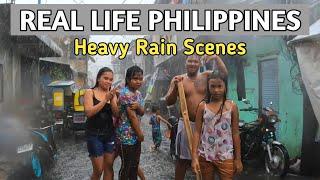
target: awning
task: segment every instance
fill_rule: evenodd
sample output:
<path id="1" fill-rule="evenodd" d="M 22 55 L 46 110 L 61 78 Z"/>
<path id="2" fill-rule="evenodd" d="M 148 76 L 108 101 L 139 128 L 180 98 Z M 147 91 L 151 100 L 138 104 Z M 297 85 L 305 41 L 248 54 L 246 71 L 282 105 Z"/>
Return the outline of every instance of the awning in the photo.
<path id="1" fill-rule="evenodd" d="M 309 34 L 307 35 L 300 35 L 295 37 L 295 38 L 288 42 L 288 45 L 294 45 L 292 44 L 308 40 L 313 40 L 320 39 L 320 19 L 318 20 L 313 24 L 309 27 Z"/>
<path id="2" fill-rule="evenodd" d="M 42 36 L 11 36 L 12 41 L 14 42 L 17 49 L 19 51 L 25 55 L 31 57 L 60 57 L 64 54 L 63 53 L 62 49 L 52 40 L 48 37 Z"/>
<path id="3" fill-rule="evenodd" d="M 65 65 L 66 65 L 70 66 L 69 62 L 66 61 L 61 58 L 53 57 L 41 57 L 43 58 L 39 58 L 41 62 L 42 61 L 54 63 Z"/>
<path id="4" fill-rule="evenodd" d="M 12 47 L 13 45 L 15 49 L 25 56 L 28 57 L 36 58 L 41 57 L 59 57 L 63 55 L 62 50 L 54 41 L 47 36 L 11 36 L 10 33 L 10 4 L 0 4 L 0 23 L 1 27 L 0 29 L 0 33 L 6 41 L 7 39 Z"/>
<path id="5" fill-rule="evenodd" d="M 42 36 L 37 35 L 36 37 L 40 39 L 43 43 L 45 45 L 53 51 L 51 52 L 56 54 L 49 56 L 39 56 L 42 57 L 59 57 L 63 56 L 63 51 L 52 39 L 47 36 L 41 35 Z"/>
<path id="6" fill-rule="evenodd" d="M 68 81 L 54 81 L 49 84 L 48 83 L 48 87 L 63 87 L 70 86 L 74 84 L 75 84 L 75 82 L 71 80 L 66 80 Z"/>

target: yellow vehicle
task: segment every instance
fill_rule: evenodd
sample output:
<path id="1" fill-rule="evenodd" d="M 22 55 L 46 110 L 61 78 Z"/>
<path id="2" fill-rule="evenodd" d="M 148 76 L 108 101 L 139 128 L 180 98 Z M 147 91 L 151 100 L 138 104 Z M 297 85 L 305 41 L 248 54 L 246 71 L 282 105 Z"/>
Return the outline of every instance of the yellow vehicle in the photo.
<path id="1" fill-rule="evenodd" d="M 75 130 L 85 130 L 86 121 L 86 117 L 84 111 L 84 96 L 85 90 L 83 89 L 79 89 L 81 90 L 77 90 L 74 92 L 74 96 L 73 111 L 74 109 L 73 116 L 73 125 L 72 129 Z"/>
<path id="2" fill-rule="evenodd" d="M 55 124 L 60 127 L 62 136 L 68 130 L 77 131 L 81 130 L 85 130 L 86 124 L 86 117 L 84 111 L 83 101 L 83 97 L 85 90 L 83 89 L 77 89 L 74 81 L 54 81 L 47 86 L 52 88 L 52 109 L 54 116 L 55 120 Z"/>

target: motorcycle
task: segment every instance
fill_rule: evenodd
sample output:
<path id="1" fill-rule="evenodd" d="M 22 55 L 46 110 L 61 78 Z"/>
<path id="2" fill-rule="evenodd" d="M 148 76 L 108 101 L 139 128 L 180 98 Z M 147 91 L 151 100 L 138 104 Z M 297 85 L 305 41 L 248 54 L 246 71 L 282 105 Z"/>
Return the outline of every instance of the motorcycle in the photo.
<path id="1" fill-rule="evenodd" d="M 276 129 L 275 125 L 280 122 L 277 113 L 270 107 L 265 107 L 260 112 L 258 108 L 253 108 L 248 100 L 244 99 L 243 102 L 249 105 L 249 108 L 240 109 L 240 111 L 252 112 L 259 113 L 257 120 L 252 122 L 246 123 L 240 120 L 239 123 L 240 134 L 241 144 L 241 154 L 242 158 L 245 163 L 258 158 L 260 160 L 264 163 L 265 168 L 268 174 L 284 177 L 289 169 L 289 155 L 287 150 L 283 144 L 277 141 L 276 136 Z M 270 104 L 272 105 L 272 101 Z"/>
<path id="2" fill-rule="evenodd" d="M 31 105 L 22 107 L 21 108 L 22 117 L 24 118 L 24 121 L 29 122 L 28 128 L 24 128 L 28 131 L 33 143 L 34 148 L 37 149 L 39 156 L 41 162 L 44 167 L 49 167 L 49 166 L 54 164 L 54 162 L 57 152 L 57 148 L 55 142 L 54 132 L 55 126 L 54 122 L 50 119 L 48 111 L 42 106 L 34 105 Z"/>
<path id="3" fill-rule="evenodd" d="M 57 147 L 55 142 L 54 133 L 55 123 L 51 122 L 46 112 L 42 109 L 35 109 L 34 111 L 35 113 L 34 118 L 35 116 L 35 121 L 39 122 L 40 120 L 40 125 L 29 128 L 30 132 L 31 132 L 31 136 L 34 142 L 37 149 L 39 149 L 40 155 L 41 160 L 43 160 L 47 163 L 43 163 L 48 166 L 53 164 L 57 153 Z"/>
<path id="4" fill-rule="evenodd" d="M 40 150 L 35 145 L 35 143 L 30 135 L 29 131 L 26 130 L 24 126 L 19 119 L 15 116 L 10 115 L 1 119 L 0 136 L 0 164 L 5 163 L 12 171 L 7 172 L 9 176 L 20 176 L 25 178 L 31 176 L 34 178 L 41 178 L 43 175 L 43 165 L 40 156 Z M 20 179 L 19 177 L 15 178 L 12 179 Z"/>

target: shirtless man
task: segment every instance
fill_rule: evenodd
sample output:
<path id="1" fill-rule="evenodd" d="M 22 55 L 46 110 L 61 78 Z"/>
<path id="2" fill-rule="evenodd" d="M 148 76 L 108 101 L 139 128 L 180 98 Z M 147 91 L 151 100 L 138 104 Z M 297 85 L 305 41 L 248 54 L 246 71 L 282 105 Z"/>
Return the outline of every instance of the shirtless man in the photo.
<path id="1" fill-rule="evenodd" d="M 167 105 L 175 104 L 178 96 L 178 90 L 177 83 L 181 81 L 183 82 L 188 110 L 190 121 L 191 128 L 194 130 L 194 125 L 197 108 L 199 104 L 204 98 L 206 94 L 207 84 L 207 80 L 208 76 L 213 72 L 211 71 L 206 71 L 202 73 L 198 73 L 199 69 L 201 65 L 200 57 L 195 55 L 187 56 L 186 65 L 186 69 L 187 73 L 182 75 L 175 76 L 172 80 L 168 91 L 166 97 L 166 101 Z M 178 131 L 176 139 L 176 155 L 178 155 L 178 159 L 176 163 L 175 174 L 175 180 L 183 180 L 185 176 L 186 170 L 191 163 L 191 156 L 190 151 L 188 147 L 188 141 L 183 122 L 181 119 L 178 126 Z M 228 73 L 225 65 L 219 56 L 214 55 L 204 57 L 206 62 L 210 60 L 215 60 L 216 62 L 214 68 L 216 68 L 220 71 L 227 76 Z"/>

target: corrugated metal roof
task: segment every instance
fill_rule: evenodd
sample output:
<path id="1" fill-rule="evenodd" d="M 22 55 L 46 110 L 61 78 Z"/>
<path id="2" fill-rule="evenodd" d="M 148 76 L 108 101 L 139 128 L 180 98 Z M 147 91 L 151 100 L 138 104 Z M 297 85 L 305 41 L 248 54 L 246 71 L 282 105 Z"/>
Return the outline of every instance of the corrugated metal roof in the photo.
<path id="1" fill-rule="evenodd" d="M 45 44 L 55 52 L 58 57 L 64 56 L 63 55 L 63 51 L 50 37 L 43 35 L 36 35 L 37 39 L 38 38 Z"/>
<path id="2" fill-rule="evenodd" d="M 75 84 L 75 82 L 71 80 L 67 80 L 69 81 L 54 81 L 49 84 L 48 83 L 48 87 L 61 87 L 70 86 L 74 84 Z"/>
<path id="3" fill-rule="evenodd" d="M 289 45 L 291 45 L 291 44 L 307 40 L 316 39 L 320 39 L 320 19 L 318 20 L 313 24 L 309 27 L 309 35 L 300 35 L 295 37 L 295 38 L 288 42 Z"/>

